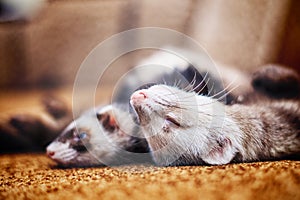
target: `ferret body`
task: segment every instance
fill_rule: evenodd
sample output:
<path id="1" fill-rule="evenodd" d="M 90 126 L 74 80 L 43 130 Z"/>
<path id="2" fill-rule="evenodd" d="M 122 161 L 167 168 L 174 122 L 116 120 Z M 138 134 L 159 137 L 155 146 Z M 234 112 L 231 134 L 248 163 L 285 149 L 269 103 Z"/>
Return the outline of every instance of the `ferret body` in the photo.
<path id="1" fill-rule="evenodd" d="M 216 75 L 209 74 L 205 77 L 197 71 L 198 70 L 181 58 L 175 55 L 164 52 L 159 52 L 149 58 L 142 61 L 138 66 L 151 65 L 159 65 L 165 66 L 170 70 L 169 73 L 161 73 L 161 69 L 152 73 L 141 73 L 137 72 L 124 83 L 119 93 L 116 97 L 114 106 L 110 105 L 99 108 L 90 112 L 83 113 L 79 118 L 74 120 L 47 148 L 47 155 L 61 166 L 72 167 L 98 166 L 105 165 L 111 165 L 142 162 L 151 162 L 151 157 L 146 139 L 144 139 L 139 128 L 132 119 L 132 115 L 126 111 L 129 110 L 124 105 L 128 106 L 130 95 L 140 86 L 141 80 L 147 79 L 147 83 L 167 82 L 171 85 L 175 85 L 181 88 L 185 88 L 192 82 L 191 88 L 202 94 L 208 94 L 209 90 L 205 82 L 209 80 L 214 86 L 214 91 L 210 91 L 210 95 L 216 93 L 223 89 L 222 84 L 222 80 L 216 78 Z M 223 92 L 218 94 L 223 97 L 221 102 L 230 103 L 234 98 L 226 98 Z M 111 120 L 99 120 L 99 115 L 103 115 Z M 182 80 L 180 85 L 177 81 Z"/>
<path id="2" fill-rule="evenodd" d="M 300 116 L 299 101 L 291 100 L 263 102 L 250 105 L 239 105 L 227 106 L 209 97 L 199 96 L 192 92 L 187 92 L 175 87 L 163 85 L 156 85 L 147 89 L 139 90 L 132 94 L 131 99 L 131 103 L 137 114 L 141 124 L 141 129 L 147 140 L 155 162 L 159 165 L 163 166 L 174 165 L 197 165 L 210 164 L 215 165 L 226 164 L 232 162 L 246 162 L 264 160 L 279 159 L 292 154 L 300 154 Z"/>
<path id="3" fill-rule="evenodd" d="M 245 135 L 251 142 L 254 137 L 253 147 L 249 144 L 249 153 L 243 151 L 245 142 L 242 136 L 242 132 L 251 133 L 253 127 L 258 135 L 264 126 L 257 125 L 257 127 L 246 126 L 247 120 L 247 112 L 257 107 L 234 107 L 227 109 L 223 103 L 228 104 L 236 103 L 236 98 L 251 92 L 250 86 L 250 78 L 240 72 L 224 67 L 219 67 L 220 71 L 225 72 L 221 80 L 211 73 L 205 78 L 206 73 L 200 73 L 187 62 L 175 56 L 160 52 L 140 64 L 147 65 L 151 64 L 167 66 L 171 69 L 171 73 L 162 74 L 157 71 L 153 73 L 134 73 L 123 86 L 116 98 L 117 107 L 110 105 L 97 109 L 93 112 L 87 112 L 74 121 L 62 132 L 60 136 L 47 147 L 47 154 L 61 166 L 70 167 L 77 167 L 111 165 L 142 162 L 151 162 L 151 154 L 158 165 L 163 165 L 202 164 L 200 163 L 218 164 L 227 163 L 234 160 L 243 161 L 267 158 L 276 157 L 278 152 L 275 147 L 276 154 L 269 154 L 256 157 L 258 153 L 253 151 L 255 145 L 261 146 L 269 140 L 258 138 L 258 144 L 254 143 L 256 136 Z M 168 99 L 169 93 L 165 96 L 168 100 L 159 104 L 162 107 L 156 107 L 167 111 L 176 102 L 186 102 L 189 107 L 180 118 L 184 123 L 180 123 L 181 128 L 186 123 L 185 131 L 179 131 L 180 139 L 174 142 L 182 141 L 181 145 L 171 145 L 172 149 L 165 149 L 165 153 L 160 154 L 155 150 L 173 140 L 163 137 L 157 140 L 147 136 L 152 133 L 159 133 L 161 127 L 163 131 L 172 131 L 174 121 L 169 122 L 158 116 L 148 113 L 143 114 L 143 109 L 138 107 L 134 101 L 136 95 L 132 96 L 133 105 L 141 121 L 141 128 L 136 125 L 127 109 L 119 108 L 120 105 L 128 104 L 130 96 L 139 86 L 140 80 L 145 80 L 149 83 L 165 81 L 176 86 L 178 91 L 185 97 L 181 99 Z M 215 157 L 223 151 L 221 147 L 232 147 L 227 143 L 236 145 L 226 152 L 224 159 L 219 157 L 213 161 L 203 157 L 204 153 L 210 146 L 214 147 L 216 142 L 220 147 L 207 156 Z M 186 83 L 176 84 L 181 75 L 192 86 L 186 87 L 196 91 L 201 94 L 211 95 L 219 99 L 213 99 L 200 96 L 199 104 L 194 102 L 198 102 L 196 93 L 185 93 Z M 222 89 L 221 84 L 224 80 L 226 89 L 231 91 L 235 84 L 231 85 L 230 81 L 233 73 L 238 73 L 239 84 L 241 89 L 231 92 L 233 98 L 228 98 L 228 92 Z M 264 108 L 261 104 L 260 109 L 262 117 L 272 117 L 272 108 Z M 215 117 L 209 107 L 213 105 L 213 109 L 222 109 L 220 117 Z M 255 81 L 265 80 L 265 72 L 257 75 Z M 252 124 L 260 120 L 258 113 L 250 120 Z M 211 126 L 209 130 L 207 124 L 214 124 L 215 120 L 220 123 L 218 127 Z M 265 92 L 264 83 L 256 87 Z M 202 100 L 207 102 L 207 106 L 202 105 L 198 114 L 199 105 L 203 104 Z M 230 114 L 234 110 L 245 110 L 240 113 Z M 212 82 L 213 88 L 208 88 L 206 82 Z M 147 121 L 154 126 L 145 126 L 144 121 Z M 200 141 L 193 144 L 193 137 Z M 202 131 L 206 134 L 194 134 Z M 207 146 L 198 146 L 202 142 Z M 153 153 L 149 153 L 149 144 Z M 185 152 L 187 146 L 192 148 Z M 244 157 L 239 160 L 241 152 Z M 169 116 L 169 121 L 175 116 Z M 238 124 L 245 119 L 245 123 Z M 200 110 L 205 107 L 209 110 Z M 206 113 L 203 118 L 200 114 Z M 276 83 L 281 84 L 276 78 Z M 225 130 L 226 134 L 220 134 Z M 220 138 L 215 140 L 209 138 Z M 210 131 L 215 134 L 210 135 Z M 287 127 L 283 127 L 285 131 Z M 259 151 L 263 151 L 260 147 Z"/>

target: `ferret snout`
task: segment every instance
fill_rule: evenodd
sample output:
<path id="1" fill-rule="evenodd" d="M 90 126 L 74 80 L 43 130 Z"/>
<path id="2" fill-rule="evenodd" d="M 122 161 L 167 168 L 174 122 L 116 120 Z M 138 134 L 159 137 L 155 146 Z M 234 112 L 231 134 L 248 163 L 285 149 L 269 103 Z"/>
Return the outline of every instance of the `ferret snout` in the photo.
<path id="1" fill-rule="evenodd" d="M 53 151 L 47 150 L 47 154 L 50 158 L 54 156 L 55 154 L 55 152 Z"/>
<path id="2" fill-rule="evenodd" d="M 62 163 L 65 164 L 76 158 L 76 157 L 78 154 L 78 153 L 75 149 L 71 148 L 69 143 L 63 143 L 56 141 L 55 141 L 48 145 L 48 146 L 46 149 L 46 154 L 52 159 L 58 163 Z"/>
<path id="3" fill-rule="evenodd" d="M 52 158 L 55 154 L 55 152 L 53 148 L 51 148 L 53 147 L 49 145 L 46 149 L 46 153 L 48 157 Z"/>
<path id="4" fill-rule="evenodd" d="M 145 90 L 141 90 L 134 92 L 131 97 L 131 101 L 133 104 L 137 104 L 142 103 L 145 99 L 149 98 L 148 97 L 146 93 Z"/>

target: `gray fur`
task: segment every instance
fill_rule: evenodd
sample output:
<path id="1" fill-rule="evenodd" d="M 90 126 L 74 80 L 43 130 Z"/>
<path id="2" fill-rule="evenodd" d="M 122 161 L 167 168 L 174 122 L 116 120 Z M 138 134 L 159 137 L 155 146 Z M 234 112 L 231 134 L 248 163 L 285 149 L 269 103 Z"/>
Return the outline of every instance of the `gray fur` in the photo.
<path id="1" fill-rule="evenodd" d="M 174 87 L 163 85 L 156 85 L 147 89 L 136 91 L 131 97 L 131 104 L 135 109 L 141 122 L 141 127 L 149 144 L 155 162 L 159 165 L 188 165 L 211 164 L 226 164 L 232 162 L 249 162 L 253 161 L 279 159 L 294 154 L 299 154 L 300 150 L 300 134 L 299 136 L 300 119 L 299 102 L 295 100 L 286 101 L 272 101 L 256 103 L 251 105 L 235 105 L 231 106 L 225 105 L 209 97 L 199 96 L 192 92 L 187 92 Z"/>
<path id="2" fill-rule="evenodd" d="M 62 133 L 62 134 L 47 147 L 47 154 L 61 166 L 68 167 L 85 167 L 92 166 L 115 165 L 130 163 L 151 162 L 150 155 L 147 155 L 148 150 L 148 146 L 145 140 L 137 135 L 139 134 L 138 129 L 135 128 L 135 124 L 132 120 L 128 113 L 119 108 L 113 107 L 110 105 L 96 109 L 98 110 L 88 112 L 72 122 Z M 81 132 L 86 134 L 84 138 L 80 138 Z"/>

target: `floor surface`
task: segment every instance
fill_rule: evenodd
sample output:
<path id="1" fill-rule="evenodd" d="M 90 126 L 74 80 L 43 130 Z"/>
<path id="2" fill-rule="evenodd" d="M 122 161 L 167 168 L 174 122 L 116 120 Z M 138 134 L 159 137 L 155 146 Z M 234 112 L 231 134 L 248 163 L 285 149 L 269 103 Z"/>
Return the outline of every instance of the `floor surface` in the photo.
<path id="1" fill-rule="evenodd" d="M 13 154 L 0 156 L 0 199 L 114 199 L 185 199 L 259 199 L 300 199 L 300 161 L 287 161 L 265 162 L 238 164 L 232 164 L 221 166 L 204 166 L 170 167 L 135 166 L 91 168 L 79 169 L 57 169 L 54 162 L 48 158 L 43 154 Z"/>

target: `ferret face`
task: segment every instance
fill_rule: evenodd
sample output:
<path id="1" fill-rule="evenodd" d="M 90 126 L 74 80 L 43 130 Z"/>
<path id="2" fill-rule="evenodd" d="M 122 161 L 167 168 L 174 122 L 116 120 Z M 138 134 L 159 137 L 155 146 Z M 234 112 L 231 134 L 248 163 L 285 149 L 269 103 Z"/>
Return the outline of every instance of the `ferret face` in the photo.
<path id="1" fill-rule="evenodd" d="M 169 165 L 173 165 L 182 156 L 187 157 L 185 156 L 186 150 L 196 152 L 199 150 L 186 148 L 188 146 L 192 146 L 194 137 L 193 136 L 197 131 L 198 127 L 196 126 L 198 121 L 197 101 L 195 93 L 186 92 L 177 88 L 164 85 L 156 85 L 146 89 L 137 91 L 131 95 L 131 103 L 137 114 L 144 134 L 148 142 L 152 152 L 153 158 L 156 164 L 164 166 Z M 202 162 L 200 159 L 197 163 Z"/>
<path id="2" fill-rule="evenodd" d="M 82 167 L 109 164 L 115 157 L 119 149 L 126 146 L 130 139 L 130 135 L 125 134 L 118 126 L 113 115 L 111 106 L 106 106 L 96 113 L 81 116 L 70 124 L 55 141 L 52 142 L 47 148 L 47 155 L 62 166 L 78 166 Z"/>
<path id="3" fill-rule="evenodd" d="M 147 89 L 139 90 L 133 93 L 130 101 L 138 116 L 142 126 L 147 126 L 151 121 L 151 125 L 152 125 L 157 123 L 161 125 L 162 131 L 167 132 L 171 129 L 183 128 L 187 128 L 193 126 L 195 120 L 197 120 L 197 103 L 196 94 L 192 92 L 186 92 L 175 87 L 168 86 L 164 85 L 155 85 Z"/>
<path id="4" fill-rule="evenodd" d="M 219 144 L 229 144 L 228 139 L 219 137 L 217 131 L 211 129 L 211 125 L 216 116 L 215 113 L 217 111 L 220 115 L 222 104 L 208 97 L 200 96 L 193 92 L 189 92 L 165 85 L 156 85 L 147 89 L 139 90 L 132 94 L 130 101 L 139 118 L 141 127 L 151 149 L 154 161 L 159 165 L 165 166 L 168 165 L 202 164 L 206 163 L 215 164 L 223 163 L 219 152 L 223 152 L 223 148 L 218 148 Z M 221 162 L 217 161 L 220 157 Z"/>

